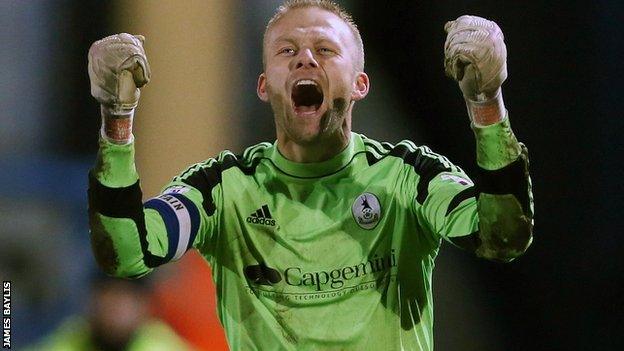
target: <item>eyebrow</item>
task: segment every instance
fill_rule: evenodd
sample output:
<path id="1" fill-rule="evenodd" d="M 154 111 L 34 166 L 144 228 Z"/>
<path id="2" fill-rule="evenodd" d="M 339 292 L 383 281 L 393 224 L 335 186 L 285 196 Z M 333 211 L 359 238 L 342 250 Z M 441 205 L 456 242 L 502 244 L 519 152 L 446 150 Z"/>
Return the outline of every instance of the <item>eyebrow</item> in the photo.
<path id="1" fill-rule="evenodd" d="M 272 44 L 271 42 L 272 46 L 279 43 L 283 42 L 294 43 L 294 39 L 291 37 L 284 35 L 275 39 L 273 43 Z"/>
<path id="2" fill-rule="evenodd" d="M 294 44 L 296 40 L 293 36 L 287 34 L 279 37 L 275 39 L 271 46 L 274 46 L 282 42 L 285 42 Z M 336 46 L 339 46 L 339 41 L 333 39 L 325 35 L 322 35 L 314 41 L 315 43 L 326 42 L 330 44 L 332 44 Z"/>

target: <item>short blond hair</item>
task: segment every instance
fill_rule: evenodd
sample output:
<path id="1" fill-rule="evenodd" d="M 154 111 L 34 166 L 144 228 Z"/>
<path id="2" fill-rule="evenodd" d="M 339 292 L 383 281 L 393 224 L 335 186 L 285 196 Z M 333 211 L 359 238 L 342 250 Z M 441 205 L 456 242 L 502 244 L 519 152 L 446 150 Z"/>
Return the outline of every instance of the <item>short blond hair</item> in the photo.
<path id="1" fill-rule="evenodd" d="M 364 51 L 363 42 L 358 28 L 351 15 L 335 2 L 327 0 L 288 0 L 283 3 L 269 21 L 266 27 L 263 38 L 263 67 L 266 67 L 266 44 L 267 34 L 274 24 L 280 20 L 288 11 L 299 8 L 317 7 L 330 12 L 336 15 L 344 21 L 350 28 L 356 43 L 357 53 L 355 66 L 354 68 L 358 71 L 364 71 Z"/>

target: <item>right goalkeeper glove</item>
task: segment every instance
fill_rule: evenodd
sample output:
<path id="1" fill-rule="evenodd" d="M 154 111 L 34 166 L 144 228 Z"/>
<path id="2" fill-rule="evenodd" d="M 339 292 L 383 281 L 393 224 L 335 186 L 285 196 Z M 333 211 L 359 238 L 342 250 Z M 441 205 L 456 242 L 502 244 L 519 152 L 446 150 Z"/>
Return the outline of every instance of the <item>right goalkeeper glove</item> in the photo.
<path id="1" fill-rule="evenodd" d="M 101 112 L 103 121 L 102 128 L 102 135 L 110 141 L 117 143 L 126 143 L 130 141 L 132 136 L 132 118 L 140 96 L 140 92 L 138 88 L 143 86 L 149 82 L 151 73 L 143 46 L 144 37 L 121 33 L 104 38 L 93 43 L 88 53 L 88 69 L 91 87 L 91 94 L 101 105 Z"/>

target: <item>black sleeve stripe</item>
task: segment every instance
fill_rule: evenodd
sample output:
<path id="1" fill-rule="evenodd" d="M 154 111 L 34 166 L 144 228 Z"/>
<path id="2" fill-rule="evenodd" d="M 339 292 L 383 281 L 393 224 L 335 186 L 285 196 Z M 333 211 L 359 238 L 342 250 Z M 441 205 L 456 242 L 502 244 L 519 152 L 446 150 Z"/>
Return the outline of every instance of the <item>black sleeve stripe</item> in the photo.
<path id="1" fill-rule="evenodd" d="M 388 150 L 392 150 L 390 149 L 394 148 L 394 145 L 388 142 L 381 142 L 382 147 L 383 147 Z"/>
<path id="2" fill-rule="evenodd" d="M 224 155 L 222 159 L 205 165 L 185 175 L 181 181 L 197 189 L 202 193 L 203 199 L 202 206 L 208 216 L 214 215 L 216 207 L 212 194 L 212 189 L 222 182 L 222 173 L 226 170 L 233 167 L 237 167 L 246 175 L 253 175 L 262 158 L 262 154 L 254 151 L 251 160 L 245 160 L 238 156 L 231 154 Z"/>
<path id="3" fill-rule="evenodd" d="M 487 170 L 479 167 L 479 185 L 480 191 L 490 194 L 508 194 L 512 193 L 517 184 L 524 184 L 524 167 L 522 160 L 519 159 L 499 170 Z"/>
<path id="4" fill-rule="evenodd" d="M 429 163 L 430 165 L 425 168 L 421 163 L 422 168 L 421 171 L 417 186 L 417 194 L 416 199 L 418 203 L 422 205 L 425 201 L 428 195 L 428 187 L 431 180 L 441 173 L 451 171 L 450 169 L 446 167 L 441 163 L 433 159 L 428 158 L 422 161 L 422 163 Z"/>
<path id="5" fill-rule="evenodd" d="M 264 152 L 268 147 L 269 149 L 272 145 L 267 142 L 263 142 L 250 147 L 246 149 L 245 149 L 242 155 L 242 159 L 244 159 L 247 163 L 251 162 L 254 158 L 255 155 L 259 152 Z"/>
<path id="6" fill-rule="evenodd" d="M 455 195 L 449 204 L 446 212 L 445 216 L 447 216 L 455 209 L 459 206 L 459 204 L 465 200 L 476 196 L 476 190 L 474 186 L 470 186 L 462 191 Z"/>
<path id="7" fill-rule="evenodd" d="M 472 233 L 465 236 L 453 237 L 448 238 L 450 242 L 459 247 L 470 252 L 476 252 L 477 248 L 481 245 L 481 240 L 479 237 L 479 231 L 477 231 Z"/>
<path id="8" fill-rule="evenodd" d="M 116 218 L 128 218 L 134 220 L 138 233 L 144 262 L 147 267 L 153 268 L 166 263 L 165 258 L 151 254 L 148 249 L 147 233 L 143 209 L 142 198 L 142 193 L 140 188 L 139 181 L 129 187 L 115 188 L 108 187 L 100 183 L 90 171 L 89 176 L 89 187 L 88 191 L 89 205 L 89 212 L 94 211 L 106 216 Z"/>
<path id="9" fill-rule="evenodd" d="M 116 218 L 129 218 L 129 214 L 133 216 L 139 213 L 142 214 L 142 193 L 140 188 L 139 181 L 128 187 L 118 188 L 110 188 L 103 185 L 96 179 L 94 175 L 90 171 L 89 176 L 89 184 L 88 195 L 90 208 L 106 216 Z"/>
<path id="10" fill-rule="evenodd" d="M 389 153 L 394 147 L 392 144 L 386 142 L 382 143 L 373 142 L 371 139 L 363 139 L 365 146 L 368 148 L 374 149 L 375 151 L 381 155 L 385 155 Z"/>
<path id="11" fill-rule="evenodd" d="M 375 164 L 381 160 L 386 156 L 387 156 L 391 149 L 383 149 L 382 146 L 376 144 L 369 139 L 363 138 L 363 140 L 366 150 L 366 154 L 368 165 L 371 166 Z"/>
<path id="12" fill-rule="evenodd" d="M 212 189 L 221 182 L 221 173 L 222 171 L 221 166 L 218 162 L 214 162 L 210 167 L 200 168 L 192 173 L 189 174 L 181 181 L 197 189 L 202 193 L 203 199 L 202 206 L 207 215 L 210 216 L 214 214 L 216 207 L 212 197 Z"/>
<path id="13" fill-rule="evenodd" d="M 369 140 L 364 139 L 365 146 L 367 146 L 366 155 L 368 163 L 371 166 L 388 156 L 392 156 L 402 159 L 405 164 L 411 165 L 419 176 L 417 187 L 417 200 L 422 206 L 428 195 L 428 187 L 431 180 L 441 173 L 452 171 L 450 167 L 446 165 L 441 161 L 446 159 L 439 155 L 432 152 L 424 147 L 415 147 L 412 143 L 404 142 L 400 143 L 395 146 L 388 143 L 382 143 L 381 147 Z M 381 149 L 387 147 L 390 149 Z M 447 161 L 448 165 L 452 164 Z"/>
<path id="14" fill-rule="evenodd" d="M 423 154 L 423 149 L 418 148 L 416 152 L 410 153 L 409 157 L 404 158 L 405 162 L 411 164 L 414 168 L 415 171 L 419 176 L 417 187 L 417 194 L 416 199 L 418 203 L 422 205 L 428 196 L 428 187 L 430 182 L 438 175 L 443 172 L 453 171 L 448 167 L 438 158 L 428 154 L 426 155 Z"/>
<path id="15" fill-rule="evenodd" d="M 416 187 L 416 201 L 422 205 L 429 195 L 429 184 L 431 180 L 441 173 L 451 171 L 451 169 L 445 165 L 437 155 L 432 152 L 427 151 L 422 146 L 415 149 L 411 148 L 404 144 L 398 144 L 395 148 L 390 151 L 389 155 L 401 158 L 403 162 L 412 166 L 419 177 Z"/>
<path id="16" fill-rule="evenodd" d="M 373 165 L 381 159 L 374 157 L 376 156 L 372 154 L 374 153 L 369 152 L 366 152 L 366 156 L 368 165 L 371 166 Z"/>
<path id="17" fill-rule="evenodd" d="M 528 158 L 526 149 L 523 145 L 523 152 L 517 160 L 501 169 L 497 170 L 486 170 L 479 167 L 477 186 L 478 193 L 484 193 L 496 195 L 509 194 L 513 194 L 520 203 L 524 213 L 528 215 L 530 211 L 530 202 L 528 189 L 529 187 Z"/>

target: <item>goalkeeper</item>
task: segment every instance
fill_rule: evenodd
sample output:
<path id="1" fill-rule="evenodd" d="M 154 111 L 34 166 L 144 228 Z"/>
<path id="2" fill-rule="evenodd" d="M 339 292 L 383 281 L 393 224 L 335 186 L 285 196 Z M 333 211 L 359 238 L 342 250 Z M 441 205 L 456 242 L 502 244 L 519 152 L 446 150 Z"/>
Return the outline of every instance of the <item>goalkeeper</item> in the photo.
<path id="1" fill-rule="evenodd" d="M 164 187 L 162 193 L 144 203 L 134 162 L 133 115 L 139 99 L 139 88 L 149 82 L 150 72 L 141 37 L 122 33 L 95 42 L 88 53 L 92 95 L 101 103 L 102 125 L 96 167 L 90 172 L 89 207 L 92 246 L 99 265 L 110 275 L 137 279 L 163 264 L 178 260 L 189 249 L 197 249 L 210 265 L 217 290 L 218 314 L 232 350 L 433 350 L 432 270 L 442 239 L 475 253 L 478 257 L 507 262 L 521 255 L 531 243 L 533 210 L 526 148 L 514 136 L 500 90 L 506 76 L 506 49 L 500 28 L 493 21 L 466 15 L 446 24 L 447 38 L 444 49 L 446 74 L 459 82 L 476 139 L 476 159 L 479 171 L 474 181 L 445 157 L 407 140 L 394 144 L 376 141 L 351 131 L 353 104 L 366 97 L 371 82 L 365 72 L 362 39 L 350 16 L 336 5 L 326 0 L 296 0 L 285 3 L 268 23 L 263 42 L 263 73 L 258 77 L 257 94 L 262 101 L 270 103 L 275 118 L 276 142 L 254 145 L 238 156 L 228 151 L 189 167 Z"/>

